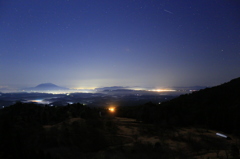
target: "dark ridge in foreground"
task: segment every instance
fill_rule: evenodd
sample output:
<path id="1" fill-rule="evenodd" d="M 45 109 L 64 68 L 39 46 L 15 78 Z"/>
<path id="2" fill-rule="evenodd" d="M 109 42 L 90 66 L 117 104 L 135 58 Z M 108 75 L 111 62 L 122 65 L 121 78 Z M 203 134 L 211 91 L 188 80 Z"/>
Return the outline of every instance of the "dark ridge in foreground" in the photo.
<path id="1" fill-rule="evenodd" d="M 240 135 L 240 125 L 239 127 L 240 119 L 240 78 L 236 78 L 226 83 L 211 88 L 207 88 L 193 93 L 189 94 L 182 95 L 176 98 L 158 105 L 151 103 L 147 103 L 146 105 L 138 107 L 138 109 L 130 110 L 126 108 L 121 110 L 120 115 L 126 114 L 130 114 L 129 117 L 134 117 L 145 122 L 159 124 L 163 125 L 182 126 L 199 126 L 214 129 L 221 130 L 226 132 L 235 134 Z"/>

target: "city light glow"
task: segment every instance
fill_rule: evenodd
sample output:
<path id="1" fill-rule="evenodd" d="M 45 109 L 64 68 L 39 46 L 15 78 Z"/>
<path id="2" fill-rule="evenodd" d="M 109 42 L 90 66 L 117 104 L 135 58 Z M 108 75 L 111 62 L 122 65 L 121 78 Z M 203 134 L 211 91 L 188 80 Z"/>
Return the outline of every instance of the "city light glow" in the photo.
<path id="1" fill-rule="evenodd" d="M 45 104 L 50 104 L 50 102 L 46 100 L 42 99 L 35 99 L 33 100 L 29 100 L 25 101 L 28 103 L 28 102 L 32 103 Z"/>
<path id="2" fill-rule="evenodd" d="M 153 90 L 149 90 L 147 91 L 160 92 L 175 92 L 177 90 L 167 89 L 151 89 Z"/>

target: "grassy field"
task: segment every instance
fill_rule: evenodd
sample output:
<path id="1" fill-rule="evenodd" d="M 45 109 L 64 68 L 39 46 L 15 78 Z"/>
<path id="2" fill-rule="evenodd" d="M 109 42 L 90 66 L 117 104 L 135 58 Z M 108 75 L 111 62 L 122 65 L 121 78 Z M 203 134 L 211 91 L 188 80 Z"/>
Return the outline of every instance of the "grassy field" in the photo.
<path id="1" fill-rule="evenodd" d="M 238 153 L 239 139 L 231 135 L 231 140 L 227 140 L 227 139 L 216 136 L 217 131 L 204 129 L 200 128 L 182 128 L 160 127 L 154 125 L 141 123 L 133 119 L 116 117 L 112 119 L 118 128 L 117 135 L 122 139 L 122 143 L 110 146 L 107 149 L 100 152 L 103 158 L 111 154 L 109 158 L 133 158 L 137 157 L 144 158 L 147 153 L 147 158 L 157 158 L 157 156 L 171 158 L 192 158 L 201 159 L 230 158 L 238 158 Z"/>

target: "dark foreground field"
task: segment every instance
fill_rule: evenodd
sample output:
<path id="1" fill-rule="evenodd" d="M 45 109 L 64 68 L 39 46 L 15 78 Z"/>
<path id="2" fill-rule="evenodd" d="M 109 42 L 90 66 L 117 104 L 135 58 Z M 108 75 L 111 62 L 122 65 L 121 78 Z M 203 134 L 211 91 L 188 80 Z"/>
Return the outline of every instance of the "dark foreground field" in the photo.
<path id="1" fill-rule="evenodd" d="M 113 147 L 110 150 L 116 151 L 123 156 L 127 153 L 129 153 L 131 157 L 148 158 L 156 158 L 160 157 L 165 158 L 215 158 L 238 158 L 238 153 L 239 139 L 231 135 L 231 140 L 227 140 L 227 139 L 216 136 L 217 131 L 200 128 L 189 127 L 185 128 L 181 128 L 161 127 L 151 124 L 145 124 L 140 122 L 136 122 L 136 120 L 127 118 L 119 118 L 117 117 L 113 119 L 116 123 L 119 129 L 118 134 L 123 137 L 131 139 L 127 143 Z"/>
<path id="2" fill-rule="evenodd" d="M 141 159 L 152 158 L 239 158 L 239 138 L 230 135 L 232 140 L 227 140 L 215 135 L 217 131 L 194 127 L 182 127 L 162 126 L 154 124 L 149 124 L 129 118 L 117 117 L 115 113 L 110 112 L 106 109 L 89 108 L 80 104 L 69 105 L 65 107 L 57 107 L 41 106 L 30 104 L 17 103 L 0 111 L 1 136 L 0 151 L 0 159 L 30 158 L 51 159 L 75 159 L 82 158 L 88 159 L 92 158 L 99 159 L 129 159 L 136 158 Z M 102 114 L 99 114 L 100 110 Z"/>

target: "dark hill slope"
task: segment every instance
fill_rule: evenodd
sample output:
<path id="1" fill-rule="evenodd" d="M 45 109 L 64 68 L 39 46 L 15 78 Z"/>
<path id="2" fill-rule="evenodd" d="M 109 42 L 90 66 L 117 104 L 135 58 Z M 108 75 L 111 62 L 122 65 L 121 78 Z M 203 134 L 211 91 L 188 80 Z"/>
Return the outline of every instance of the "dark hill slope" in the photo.
<path id="1" fill-rule="evenodd" d="M 158 123 L 166 125 L 185 126 L 202 126 L 207 127 L 213 129 L 218 129 L 224 131 L 231 132 L 240 133 L 240 77 L 229 82 L 215 87 L 209 88 L 190 94 L 183 95 L 170 101 L 157 105 L 153 110 L 153 106 L 150 107 L 148 111 L 148 106 L 146 106 L 142 116 L 143 121 Z"/>

